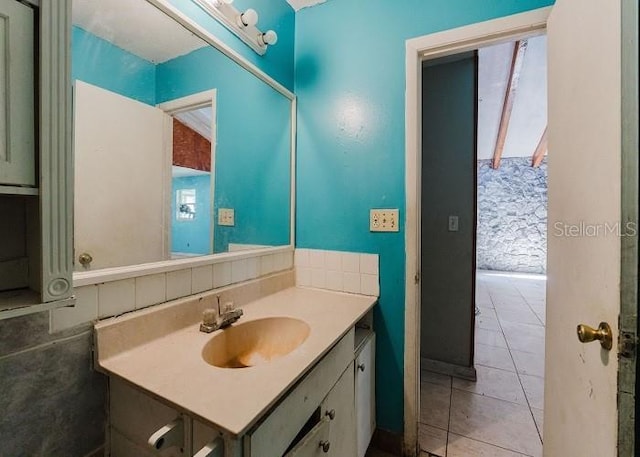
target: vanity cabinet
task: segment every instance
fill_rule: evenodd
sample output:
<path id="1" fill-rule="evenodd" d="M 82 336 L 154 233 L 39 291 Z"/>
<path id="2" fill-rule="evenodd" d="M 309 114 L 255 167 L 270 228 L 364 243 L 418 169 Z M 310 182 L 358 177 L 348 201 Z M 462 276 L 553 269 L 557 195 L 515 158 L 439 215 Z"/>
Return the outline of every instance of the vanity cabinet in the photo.
<path id="1" fill-rule="evenodd" d="M 362 448 L 366 452 L 375 424 L 374 391 L 373 387 L 375 334 L 371 331 L 366 332 L 365 338 L 356 338 L 356 329 L 351 329 L 279 401 L 253 428 L 239 438 L 224 433 L 171 407 L 116 378 L 110 378 L 110 411 L 109 420 L 111 457 L 149 457 L 161 455 L 165 457 L 195 456 L 206 445 L 217 439 L 215 450 L 208 455 L 219 457 L 357 457 Z M 181 430 L 182 447 L 168 447 L 155 451 L 148 443 L 150 436 L 177 419 L 184 424 Z M 358 365 L 364 365 L 364 369 L 358 369 Z"/>

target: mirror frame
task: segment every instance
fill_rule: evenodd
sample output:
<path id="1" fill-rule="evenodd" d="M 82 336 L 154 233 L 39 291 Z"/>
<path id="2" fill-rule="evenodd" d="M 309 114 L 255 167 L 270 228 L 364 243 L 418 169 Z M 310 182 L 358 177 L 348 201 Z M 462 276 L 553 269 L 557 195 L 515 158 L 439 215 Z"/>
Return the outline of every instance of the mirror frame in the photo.
<path id="1" fill-rule="evenodd" d="M 210 32 L 166 0 L 144 0 L 232 60 L 242 68 L 249 72 L 281 94 L 290 101 L 290 230 L 289 245 L 206 255 L 191 258 L 167 260 L 149 263 L 77 272 L 73 272 L 73 286 L 78 287 L 112 281 L 209 265 L 224 262 L 262 256 L 268 254 L 284 252 L 293 252 L 295 241 L 295 215 L 296 163 L 297 99 L 295 94 L 290 91 Z"/>

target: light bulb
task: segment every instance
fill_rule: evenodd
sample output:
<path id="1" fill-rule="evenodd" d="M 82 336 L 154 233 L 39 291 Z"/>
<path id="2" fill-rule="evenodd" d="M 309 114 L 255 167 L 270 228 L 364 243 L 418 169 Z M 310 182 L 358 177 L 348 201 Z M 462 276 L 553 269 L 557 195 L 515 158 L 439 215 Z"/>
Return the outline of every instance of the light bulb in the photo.
<path id="1" fill-rule="evenodd" d="M 263 33 L 259 36 L 259 42 L 260 40 L 263 45 L 274 45 L 277 43 L 278 37 L 276 32 L 272 30 L 268 30 L 267 32 Z"/>
<path id="2" fill-rule="evenodd" d="M 249 8 L 238 16 L 237 22 L 240 27 L 244 27 L 255 26 L 258 21 L 258 13 L 253 9 Z"/>

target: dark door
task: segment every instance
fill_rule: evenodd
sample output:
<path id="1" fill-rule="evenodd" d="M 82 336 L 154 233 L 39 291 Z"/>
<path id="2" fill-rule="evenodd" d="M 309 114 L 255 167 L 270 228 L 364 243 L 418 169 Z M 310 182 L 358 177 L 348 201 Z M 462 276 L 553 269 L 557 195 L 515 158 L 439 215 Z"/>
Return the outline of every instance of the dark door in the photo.
<path id="1" fill-rule="evenodd" d="M 473 360 L 475 293 L 476 181 L 476 149 L 478 64 L 477 51 L 428 61 L 423 64 L 422 125 L 421 292 L 421 356 L 433 368 L 466 377 L 474 377 Z"/>

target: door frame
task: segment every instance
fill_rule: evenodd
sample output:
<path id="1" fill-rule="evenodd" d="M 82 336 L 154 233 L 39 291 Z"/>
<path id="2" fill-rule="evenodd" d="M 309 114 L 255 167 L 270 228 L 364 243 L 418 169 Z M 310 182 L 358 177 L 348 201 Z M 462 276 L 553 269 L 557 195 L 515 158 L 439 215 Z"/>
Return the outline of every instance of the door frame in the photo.
<path id="1" fill-rule="evenodd" d="M 638 357 L 638 315 L 640 306 L 638 300 L 638 236 L 623 236 L 621 240 L 621 264 L 619 332 L 621 341 L 629 340 L 634 341 L 635 348 L 630 357 L 620 356 L 618 368 L 618 456 L 638 455 L 640 444 L 635 433 L 640 415 L 640 401 L 637 397 L 640 380 L 637 369 Z M 622 97 L 621 104 L 622 114 L 621 169 L 621 222 L 638 228 L 638 185 L 639 177 L 638 142 L 638 19 L 639 8 L 638 2 L 623 1 L 621 5 L 621 20 L 622 35 L 621 50 L 622 78 L 621 83 Z"/>
<path id="2" fill-rule="evenodd" d="M 484 46 L 506 42 L 542 34 L 546 31 L 547 22 L 552 6 L 414 38 L 406 41 L 405 73 L 406 77 L 405 115 L 405 276 L 404 403 L 404 425 L 403 454 L 409 456 L 414 456 L 419 452 L 418 433 L 419 410 L 420 340 L 420 239 L 421 201 L 420 197 L 421 181 L 421 160 L 422 136 L 421 123 L 422 119 L 420 98 L 422 91 L 421 69 L 423 60 L 430 59 L 477 49 Z"/>
<path id="3" fill-rule="evenodd" d="M 210 106 L 212 110 L 211 132 L 210 197 L 210 228 L 209 241 L 210 251 L 209 255 L 214 254 L 215 218 L 215 178 L 216 170 L 215 166 L 216 158 L 217 132 L 217 111 L 216 107 L 217 89 L 211 89 L 158 104 L 157 107 L 170 116 L 184 112 Z M 168 230 L 166 240 L 167 254 L 171 253 L 172 234 L 173 214 L 171 214 L 171 204 L 173 200 L 171 171 L 173 146 L 172 142 L 173 134 L 173 124 L 167 125 L 166 140 L 166 150 L 168 165 L 168 183 L 165 192 L 171 197 L 165 200 L 168 204 L 166 221 Z"/>

